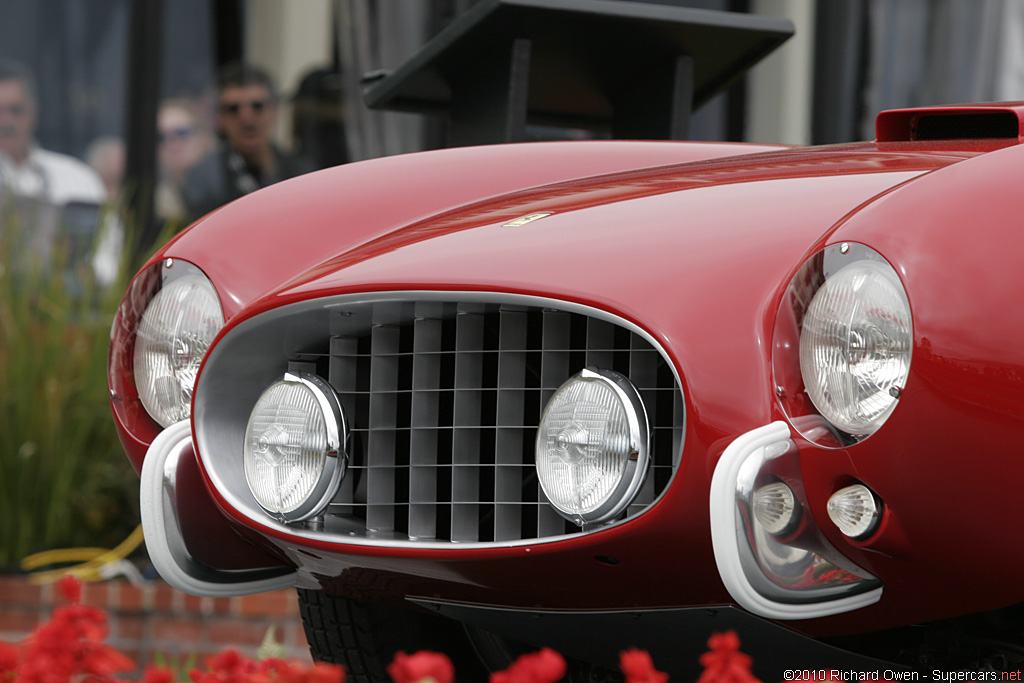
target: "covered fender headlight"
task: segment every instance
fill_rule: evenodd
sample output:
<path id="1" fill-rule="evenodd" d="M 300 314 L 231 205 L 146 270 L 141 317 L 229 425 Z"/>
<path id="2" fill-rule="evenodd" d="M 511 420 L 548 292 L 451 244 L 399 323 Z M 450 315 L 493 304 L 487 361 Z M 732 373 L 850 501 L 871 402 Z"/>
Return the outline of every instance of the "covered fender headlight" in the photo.
<path id="1" fill-rule="evenodd" d="M 637 390 L 624 376 L 609 370 L 585 369 L 562 385 L 547 404 L 538 428 L 536 447 L 536 468 L 542 489 L 557 512 L 581 526 L 609 521 L 623 511 L 639 492 L 647 472 L 649 457 L 649 431 L 646 412 Z"/>
<path id="2" fill-rule="evenodd" d="M 346 462 L 343 446 L 345 439 L 345 424 L 339 400 L 330 385 L 317 376 L 300 373 L 289 374 L 266 389 L 257 401 L 249 420 L 244 439 L 243 456 L 245 476 L 250 490 L 262 508 L 277 519 L 290 522 L 307 519 L 323 511 L 335 494 L 345 470 Z"/>
<path id="3" fill-rule="evenodd" d="M 874 261 L 858 261 L 843 267 L 825 282 L 815 295 L 805 315 L 800 346 L 800 363 L 809 397 L 824 417 L 842 430 L 854 435 L 871 434 L 882 424 L 894 407 L 908 377 L 913 339 L 909 302 L 895 271 L 887 264 Z"/>
<path id="4" fill-rule="evenodd" d="M 215 336 L 224 325 L 224 318 L 217 294 L 212 284 L 199 269 L 185 262 L 168 259 L 154 266 L 139 280 L 154 283 L 145 288 L 151 293 L 134 330 L 134 348 L 132 356 L 132 374 L 139 399 L 148 414 L 163 428 L 190 417 L 192 395 L 200 365 Z"/>
<path id="5" fill-rule="evenodd" d="M 913 341 L 912 316 L 908 296 L 896 271 L 881 255 L 864 245 L 845 243 L 828 247 L 809 259 L 792 281 L 776 324 L 774 365 L 778 392 L 791 419 L 817 413 L 845 438 L 856 441 L 874 434 L 893 412 L 909 378 Z M 819 443 L 807 421 L 793 419 L 808 438 Z"/>

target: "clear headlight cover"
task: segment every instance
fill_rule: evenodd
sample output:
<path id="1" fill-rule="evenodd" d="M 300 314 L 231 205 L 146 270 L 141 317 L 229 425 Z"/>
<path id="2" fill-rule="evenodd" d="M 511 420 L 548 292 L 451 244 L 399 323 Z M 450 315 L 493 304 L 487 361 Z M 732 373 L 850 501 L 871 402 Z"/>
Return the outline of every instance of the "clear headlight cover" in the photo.
<path id="1" fill-rule="evenodd" d="M 214 338 L 224 324 L 224 320 L 218 297 L 212 285 L 199 270 L 182 263 L 177 267 L 188 270 L 185 275 L 165 282 L 152 298 L 141 317 L 136 334 L 133 364 L 135 382 L 142 405 L 155 421 L 164 427 L 190 417 L 192 395 L 200 365 Z"/>
<path id="2" fill-rule="evenodd" d="M 320 513 L 336 492 L 346 464 L 341 449 L 344 437 L 344 424 L 339 402 L 332 388 L 318 377 L 301 373 L 287 376 L 266 389 L 257 402 L 251 414 L 244 439 L 243 457 L 245 476 L 250 490 L 262 508 L 275 517 L 285 521 L 299 521 Z"/>
<path id="3" fill-rule="evenodd" d="M 821 415 L 839 429 L 853 436 L 866 436 L 876 431 L 891 413 L 908 378 L 913 344 L 911 312 L 907 296 L 896 273 L 888 264 L 878 260 L 855 260 L 828 276 L 814 295 L 803 319 L 799 350 L 801 373 L 808 396 Z"/>
<path id="4" fill-rule="evenodd" d="M 642 485 L 648 465 L 649 436 L 646 413 L 636 388 L 623 376 L 608 370 L 587 369 L 570 379 L 559 388 L 546 406 L 538 430 L 536 449 L 536 464 L 539 481 L 550 502 L 561 515 L 580 525 L 600 523 L 614 518 L 633 500 Z"/>

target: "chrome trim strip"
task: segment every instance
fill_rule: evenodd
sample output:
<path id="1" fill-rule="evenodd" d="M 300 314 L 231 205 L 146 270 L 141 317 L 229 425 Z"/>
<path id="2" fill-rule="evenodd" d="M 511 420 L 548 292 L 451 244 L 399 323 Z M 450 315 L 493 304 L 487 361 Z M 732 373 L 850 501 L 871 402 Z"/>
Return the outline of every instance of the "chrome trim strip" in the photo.
<path id="1" fill-rule="evenodd" d="M 682 393 L 683 384 L 674 363 L 662 345 L 645 330 L 625 319 L 589 306 L 546 297 L 486 291 L 457 291 L 404 290 L 391 292 L 365 292 L 312 299 L 272 309 L 242 322 L 227 332 L 209 352 L 197 382 L 193 412 L 199 458 L 219 450 L 213 443 L 221 429 L 206 423 L 210 406 L 233 399 L 228 387 L 217 386 L 210 370 L 232 354 L 230 340 L 282 318 L 320 311 L 326 313 L 342 311 L 348 306 L 379 303 L 440 302 L 456 302 L 550 308 L 598 319 L 629 330 L 647 341 L 664 359 Z M 221 475 L 222 469 L 208 464 L 206 471 L 213 485 L 228 504 L 247 518 L 255 530 L 315 541 L 361 546 L 419 548 L 451 548 L 451 542 L 362 537 L 325 530 L 313 531 L 297 525 L 280 524 L 263 513 L 254 499 L 244 500 L 233 492 Z M 557 542 L 595 532 L 608 527 L 596 527 L 560 536 L 496 542 L 463 542 L 457 544 L 459 548 L 497 548 L 528 546 Z M 257 394 L 280 375 L 275 369 L 261 367 L 258 354 L 246 348 L 248 373 L 245 382 L 263 382 L 253 391 Z M 648 505 L 648 511 L 665 495 L 678 472 L 677 467 L 660 495 Z M 680 430 L 685 436 L 686 417 L 684 400 Z M 682 438 L 673 459 L 679 462 L 684 446 Z M 265 372 L 270 376 L 260 379 L 260 372 Z M 630 521 L 644 514 L 646 510 L 632 517 Z"/>
<path id="2" fill-rule="evenodd" d="M 766 618 L 784 620 L 817 618 L 841 613 L 865 607 L 878 601 L 882 594 L 882 586 L 858 594 L 816 602 L 784 603 L 767 597 L 753 585 L 743 568 L 757 562 L 744 554 L 744 539 L 738 538 L 736 490 L 743 466 L 752 458 L 763 458 L 767 448 L 776 443 L 788 441 L 792 436 L 788 424 L 781 420 L 745 433 L 733 441 L 721 456 L 713 474 L 710 492 L 710 518 L 713 548 L 720 575 L 728 591 L 738 604 L 753 613 Z"/>
<path id="3" fill-rule="evenodd" d="M 296 575 L 294 571 L 277 568 L 241 570 L 219 570 L 199 562 L 189 554 L 179 527 L 175 508 L 177 499 L 176 480 L 179 460 L 191 445 L 191 427 L 187 419 L 170 426 L 160 433 L 148 450 L 142 468 L 140 488 L 140 510 L 147 550 L 154 565 L 162 578 L 176 588 L 190 594 L 208 597 L 229 597 L 257 593 L 295 586 Z"/>

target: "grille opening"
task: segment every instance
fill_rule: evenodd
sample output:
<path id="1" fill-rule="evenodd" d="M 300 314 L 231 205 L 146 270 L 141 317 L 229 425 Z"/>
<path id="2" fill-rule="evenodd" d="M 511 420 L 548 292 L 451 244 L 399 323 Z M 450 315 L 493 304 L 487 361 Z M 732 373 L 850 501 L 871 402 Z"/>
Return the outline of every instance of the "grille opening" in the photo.
<path id="1" fill-rule="evenodd" d="M 533 459 L 537 428 L 544 406 L 561 384 L 589 364 L 614 370 L 630 378 L 644 399 L 652 429 L 651 466 L 643 491 L 623 515 L 627 518 L 646 509 L 668 486 L 678 460 L 682 439 L 682 396 L 674 374 L 661 354 L 636 332 L 605 320 L 549 308 L 433 302 L 428 316 L 413 301 L 399 306 L 389 301 L 384 312 L 374 308 L 364 319 L 386 321 L 357 328 L 351 325 L 331 340 L 326 376 L 338 393 L 349 424 L 349 472 L 326 515 L 325 529 L 383 538 L 460 543 L 515 541 L 577 533 L 578 527 L 554 513 L 538 484 Z"/>

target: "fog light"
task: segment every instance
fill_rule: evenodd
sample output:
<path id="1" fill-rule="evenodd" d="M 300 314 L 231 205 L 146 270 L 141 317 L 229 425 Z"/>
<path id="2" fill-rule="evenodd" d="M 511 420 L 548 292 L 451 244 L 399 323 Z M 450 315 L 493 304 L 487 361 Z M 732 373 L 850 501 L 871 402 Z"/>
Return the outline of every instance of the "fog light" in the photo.
<path id="1" fill-rule="evenodd" d="M 345 425 L 338 398 L 328 383 L 313 374 L 291 374 L 267 388 L 258 400 L 251 414 L 245 436 L 243 455 L 246 480 L 253 495 L 264 510 L 283 521 L 299 521 L 314 516 L 323 510 L 334 496 L 344 472 L 346 461 L 342 448 L 345 436 Z"/>
<path id="2" fill-rule="evenodd" d="M 830 518 L 845 535 L 854 539 L 865 538 L 875 531 L 881 518 L 881 509 L 878 501 L 872 492 L 865 485 L 857 484 L 839 490 L 832 495 L 827 504 L 827 512 Z"/>
<path id="3" fill-rule="evenodd" d="M 760 488 L 754 492 L 752 505 L 755 518 L 764 528 L 768 532 L 774 535 L 782 534 L 793 529 L 798 518 L 798 510 L 793 492 L 784 482 L 774 482 Z"/>
<path id="4" fill-rule="evenodd" d="M 546 407 L 538 428 L 536 448 L 536 465 L 539 481 L 552 506 L 563 516 L 582 526 L 611 520 L 631 503 L 643 483 L 648 465 L 649 434 L 646 412 L 637 390 L 624 376 L 609 370 L 586 369 L 569 380 L 558 389 Z"/>

